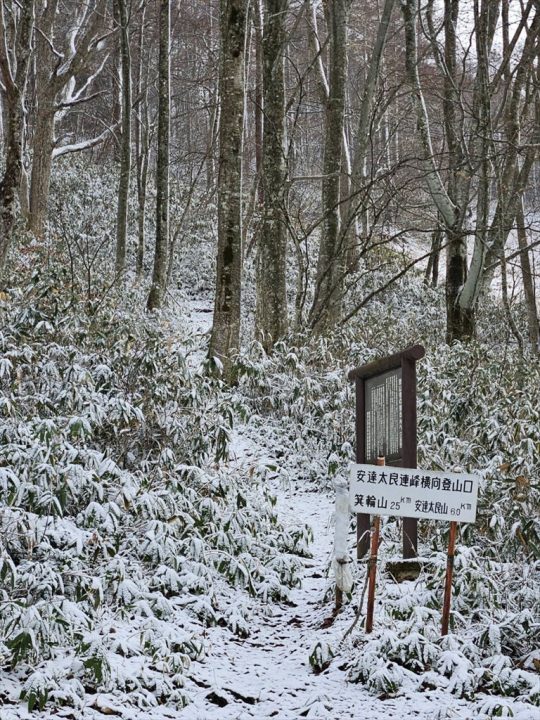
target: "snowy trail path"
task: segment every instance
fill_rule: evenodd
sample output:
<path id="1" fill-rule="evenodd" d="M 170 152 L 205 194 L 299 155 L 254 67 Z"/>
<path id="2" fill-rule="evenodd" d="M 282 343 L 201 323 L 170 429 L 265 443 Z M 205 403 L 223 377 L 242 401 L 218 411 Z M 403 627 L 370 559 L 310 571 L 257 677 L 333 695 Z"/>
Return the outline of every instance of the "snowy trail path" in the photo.
<path id="1" fill-rule="evenodd" d="M 425 693 L 411 692 L 386 700 L 380 700 L 358 685 L 346 683 L 347 670 L 342 659 L 336 658 L 323 673 L 315 676 L 309 665 L 309 653 L 315 642 L 321 640 L 336 649 L 355 616 L 348 606 L 331 627 L 321 630 L 321 623 L 331 615 L 331 605 L 323 599 L 329 583 L 327 570 L 333 547 L 333 497 L 300 479 L 285 487 L 276 479 L 272 488 L 277 498 L 277 508 L 280 519 L 286 527 L 307 523 L 313 528 L 314 538 L 310 548 L 313 557 L 305 559 L 302 586 L 292 591 L 290 605 L 262 604 L 248 639 L 231 638 L 231 633 L 217 626 L 208 630 L 208 656 L 203 662 L 192 665 L 187 687 L 192 703 L 180 713 L 164 716 L 184 720 L 245 720 L 271 718 L 279 720 L 300 720 L 305 717 L 332 720 L 355 717 L 371 720 L 437 720 L 441 719 L 470 720 L 474 717 L 466 713 L 467 704 L 439 691 Z M 259 446 L 252 433 L 240 430 L 232 442 L 235 471 L 247 475 L 252 466 L 268 460 L 268 450 Z M 192 332 L 201 336 L 209 332 L 211 324 L 210 301 L 203 302 L 199 299 L 186 301 Z"/>
<path id="2" fill-rule="evenodd" d="M 284 525 L 296 525 L 300 522 L 308 522 L 314 530 L 314 541 L 311 547 L 313 557 L 304 560 L 305 571 L 301 587 L 291 593 L 291 605 L 263 605 L 250 638 L 232 640 L 221 628 L 209 629 L 209 655 L 205 661 L 192 667 L 189 693 L 194 702 L 179 715 L 184 720 L 245 720 L 253 718 L 276 718 L 280 720 L 296 720 L 305 717 L 332 720 L 358 716 L 370 720 L 403 719 L 434 720 L 442 708 L 459 707 L 461 703 L 437 692 L 432 695 L 415 693 L 386 700 L 376 698 L 361 687 L 346 682 L 346 667 L 336 658 L 327 670 L 317 676 L 311 671 L 308 660 L 310 649 L 317 640 L 324 640 L 335 649 L 352 619 L 351 609 L 338 618 L 333 626 L 323 630 L 320 623 L 331 614 L 331 604 L 322 601 L 328 584 L 327 568 L 333 542 L 332 499 L 328 494 L 298 485 L 285 489 L 277 485 L 274 489 L 278 498 L 278 512 Z M 254 448 L 244 447 L 241 452 L 248 456 L 238 458 L 239 469 L 255 452 Z M 451 712 L 440 717 L 465 717 Z"/>

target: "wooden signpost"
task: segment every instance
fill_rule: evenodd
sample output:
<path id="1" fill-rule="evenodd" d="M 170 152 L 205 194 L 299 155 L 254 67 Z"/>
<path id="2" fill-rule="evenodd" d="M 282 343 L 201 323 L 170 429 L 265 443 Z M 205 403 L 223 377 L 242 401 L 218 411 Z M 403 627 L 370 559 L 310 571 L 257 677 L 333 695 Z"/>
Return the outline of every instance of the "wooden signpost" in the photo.
<path id="1" fill-rule="evenodd" d="M 451 593 L 457 522 L 475 522 L 476 516 L 478 485 L 478 477 L 470 474 L 420 470 L 384 465 L 384 458 L 377 458 L 377 465 L 351 464 L 350 493 L 350 504 L 354 511 L 366 509 L 375 516 L 369 568 L 368 603 L 366 618 L 366 632 L 371 632 L 373 628 L 376 571 L 379 531 L 379 516 L 386 515 L 436 520 L 450 520 L 450 530 L 442 621 L 442 634 L 448 634 L 451 599 Z"/>
<path id="2" fill-rule="evenodd" d="M 416 361 L 425 356 L 425 348 L 418 344 L 393 355 L 379 359 L 351 371 L 347 377 L 356 384 L 356 463 L 375 463 L 378 457 L 384 457 L 387 465 L 399 465 L 406 468 L 415 468 L 417 463 L 416 418 Z M 369 549 L 370 541 L 370 513 L 367 508 L 357 513 L 357 555 L 359 559 L 365 556 Z M 403 522 L 403 556 L 406 560 L 417 556 L 417 519 L 405 516 Z"/>
<path id="3" fill-rule="evenodd" d="M 417 556 L 417 519 L 450 520 L 450 527 L 441 632 L 446 636 L 449 626 L 452 582 L 457 522 L 475 522 L 479 478 L 471 474 L 426 471 L 417 469 L 416 410 L 416 362 L 426 354 L 422 345 L 415 345 L 395 354 L 372 362 L 351 371 L 347 377 L 356 384 L 356 464 L 351 465 L 350 494 L 350 506 L 357 515 L 357 555 L 360 560 L 370 550 L 368 566 L 368 599 L 365 628 L 367 633 L 372 632 L 375 602 L 376 573 L 381 515 L 403 517 L 403 558 L 409 559 Z M 371 516 L 375 516 L 371 533 Z"/>
<path id="4" fill-rule="evenodd" d="M 368 579 L 368 593 L 366 617 L 365 628 L 367 633 L 371 633 L 373 629 L 373 624 L 375 601 L 376 571 L 377 569 L 378 551 L 380 532 L 380 517 L 376 514 L 373 521 L 373 528 L 371 536 L 371 546 L 369 562 Z M 378 466 L 385 466 L 385 459 L 380 456 L 376 461 Z"/>
<path id="5" fill-rule="evenodd" d="M 446 571 L 442 618 L 441 627 L 441 635 L 445 636 L 448 634 L 450 614 L 452 586 L 455 551 L 455 545 L 457 525 L 456 521 L 450 521 L 450 527 L 447 557 L 447 564 Z"/>

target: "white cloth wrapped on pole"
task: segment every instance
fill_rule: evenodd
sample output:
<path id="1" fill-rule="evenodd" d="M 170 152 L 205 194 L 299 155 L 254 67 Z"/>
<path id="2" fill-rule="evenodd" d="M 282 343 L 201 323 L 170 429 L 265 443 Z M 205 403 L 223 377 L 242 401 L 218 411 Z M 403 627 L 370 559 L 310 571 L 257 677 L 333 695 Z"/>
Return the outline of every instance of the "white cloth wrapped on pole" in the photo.
<path id="1" fill-rule="evenodd" d="M 335 577 L 337 587 L 344 593 L 348 593 L 352 590 L 353 580 L 351 565 L 352 561 L 348 553 L 348 536 L 350 516 L 349 496 L 347 483 L 336 483 L 335 535 L 334 540 L 334 555 L 333 566 Z"/>

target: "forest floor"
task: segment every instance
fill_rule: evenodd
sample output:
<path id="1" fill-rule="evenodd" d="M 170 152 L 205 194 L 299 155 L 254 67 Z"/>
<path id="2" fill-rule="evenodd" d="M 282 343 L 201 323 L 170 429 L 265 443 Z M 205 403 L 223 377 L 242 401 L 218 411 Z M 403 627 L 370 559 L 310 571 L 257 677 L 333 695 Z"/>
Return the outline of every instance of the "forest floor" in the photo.
<path id="1" fill-rule="evenodd" d="M 438 718 L 470 718 L 468 704 L 440 691 L 422 692 L 407 691 L 396 698 L 379 699 L 357 685 L 346 682 L 346 647 L 321 674 L 314 674 L 309 665 L 310 650 L 316 642 L 323 641 L 336 648 L 354 619 L 353 605 L 348 606 L 329 627 L 325 627 L 332 615 L 332 603 L 327 592 L 332 581 L 328 573 L 333 546 L 333 496 L 298 478 L 285 483 L 273 480 L 280 520 L 288 527 L 306 521 L 313 529 L 312 557 L 304 559 L 304 574 L 301 587 L 292 591 L 289 604 L 261 604 L 250 638 L 231 640 L 230 633 L 219 628 L 210 628 L 208 632 L 209 655 L 204 662 L 193 666 L 188 687 L 193 703 L 180 714 L 184 720 L 243 720 L 249 718 L 273 718 L 291 720 L 306 717 L 336 720 L 355 714 L 372 720 L 417 718 L 423 720 Z M 264 448 L 258 448 L 253 440 L 241 436 L 236 438 L 234 463 L 238 472 L 248 473 L 251 466 L 264 460 Z"/>
<path id="2" fill-rule="evenodd" d="M 44 720 L 60 718 L 91 720 L 112 716 L 133 720 L 239 720 L 273 718 L 280 720 L 299 720 L 304 717 L 336 720 L 348 717 L 362 717 L 368 720 L 479 720 L 488 716 L 478 714 L 476 701 L 461 699 L 442 689 L 421 689 L 418 682 L 408 681 L 393 695 L 375 695 L 361 685 L 348 682 L 348 670 L 359 649 L 353 646 L 350 638 L 344 639 L 353 621 L 364 583 L 364 566 L 356 571 L 357 583 L 351 600 L 334 619 L 331 565 L 334 538 L 333 515 L 333 491 L 325 489 L 324 478 L 311 479 L 292 462 L 289 471 L 269 477 L 270 489 L 276 498 L 278 519 L 287 530 L 306 523 L 312 528 L 311 556 L 302 558 L 301 584 L 291 591 L 288 603 L 250 599 L 251 618 L 248 638 L 241 638 L 219 625 L 204 628 L 205 658 L 193 663 L 186 675 L 186 693 L 191 702 L 183 709 L 161 706 L 142 710 L 121 707 L 111 694 L 95 694 L 81 712 L 63 708 L 38 715 Z M 224 471 L 249 482 L 255 468 L 265 465 L 287 467 L 287 458 L 274 458 L 272 444 L 276 439 L 281 449 L 290 446 L 291 430 L 286 417 L 268 417 L 266 427 L 249 419 L 237 422 L 231 441 L 230 456 Z M 208 331 L 211 321 L 210 301 L 203 298 L 188 300 L 184 297 L 178 306 L 186 324 L 185 331 L 203 337 Z M 316 675 L 310 666 L 309 653 L 318 642 L 333 649 L 335 656 L 326 669 Z M 28 720 L 39 716 L 20 705 L 9 709 L 0 707 L 0 720 Z M 239 606 L 246 602 L 246 591 L 230 589 Z M 518 720 L 534 720 L 540 717 L 531 706 L 529 714 L 517 713 Z M 350 637 L 363 640 L 363 616 Z M 199 363 L 203 351 L 190 355 L 190 362 Z M 381 574 L 378 579 L 379 587 L 393 580 Z M 404 596 L 413 589 L 404 583 L 398 590 Z M 377 624 L 377 608 L 375 636 L 384 629 Z M 354 548 L 354 536 L 351 527 L 350 548 Z"/>
<path id="3" fill-rule="evenodd" d="M 257 602 L 258 612 L 254 613 L 250 636 L 244 639 L 233 636 L 229 630 L 218 626 L 207 628 L 205 642 L 207 653 L 203 661 L 191 664 L 186 686 L 191 702 L 183 711 L 165 707 L 143 709 L 123 708 L 109 695 L 98 695 L 82 714 L 82 720 L 96 720 L 108 716 L 137 720 L 241 720 L 271 718 L 279 720 L 300 720 L 305 717 L 338 720 L 348 717 L 361 717 L 370 720 L 470 720 L 481 717 L 474 710 L 474 705 L 440 690 L 420 691 L 411 686 L 394 697 L 377 697 L 358 685 L 347 681 L 349 646 L 341 641 L 354 619 L 356 598 L 329 624 L 333 607 L 330 591 L 332 580 L 329 569 L 333 546 L 333 495 L 298 477 L 286 483 L 278 479 L 271 480 L 277 500 L 278 517 L 287 528 L 306 522 L 313 528 L 312 556 L 303 559 L 304 569 L 301 586 L 293 590 L 288 603 Z M 238 429 L 233 445 L 230 470 L 248 476 L 254 465 L 270 460 L 249 434 L 249 428 Z M 319 674 L 312 672 L 309 663 L 310 650 L 317 641 L 327 643 L 334 649 L 342 647 L 327 669 Z M 27 720 L 38 717 L 20 705 L 15 709 L 0 708 L 0 720 Z M 38 714 L 42 720 L 75 717 L 69 709 Z M 239 590 L 238 601 L 242 603 L 242 594 Z"/>
<path id="4" fill-rule="evenodd" d="M 358 685 L 347 682 L 347 642 L 341 640 L 354 620 L 357 598 L 333 620 L 331 561 L 334 535 L 333 513 L 334 495 L 305 478 L 289 476 L 285 479 L 273 478 L 271 489 L 277 499 L 278 518 L 286 528 L 294 528 L 300 523 L 307 523 L 314 532 L 310 558 L 305 558 L 301 586 L 292 590 L 289 603 L 259 603 L 250 636 L 245 639 L 232 637 L 228 630 L 218 627 L 209 628 L 207 638 L 208 654 L 205 660 L 192 666 L 187 687 L 192 703 L 179 714 L 183 720 L 246 720 L 250 718 L 275 718 L 279 720 L 297 720 L 304 717 L 337 720 L 357 713 L 371 720 L 456 718 L 467 720 L 473 717 L 468 711 L 470 704 L 441 691 L 425 692 L 406 691 L 398 697 L 379 699 Z M 231 450 L 231 471 L 247 478 L 255 466 L 276 463 L 269 448 L 259 441 L 260 429 L 251 427 L 249 422 L 236 428 Z M 315 675 L 309 664 L 310 651 L 317 642 L 327 643 L 334 651 L 338 646 L 342 650 L 325 671 Z M 189 309 L 191 332 L 202 335 L 210 329 L 211 316 L 206 307 L 210 303 L 199 300 L 185 303 Z M 272 431 L 286 440 L 287 428 L 274 420 Z"/>

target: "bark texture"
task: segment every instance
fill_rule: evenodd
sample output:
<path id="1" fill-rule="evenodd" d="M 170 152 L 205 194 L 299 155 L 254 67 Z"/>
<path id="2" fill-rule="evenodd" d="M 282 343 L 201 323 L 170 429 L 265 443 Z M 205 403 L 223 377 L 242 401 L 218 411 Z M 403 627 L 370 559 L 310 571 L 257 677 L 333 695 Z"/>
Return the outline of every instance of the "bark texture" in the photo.
<path id="1" fill-rule="evenodd" d="M 4 8 L 3 3 L 0 10 L 1 29 L 0 46 L 0 75 L 4 88 L 3 102 L 4 106 L 4 135 L 5 171 L 0 183 L 0 280 L 3 276 L 17 216 L 17 197 L 22 176 L 23 139 L 25 119 L 25 96 L 30 62 L 34 16 L 34 0 L 29 0 L 21 7 L 16 36 L 13 40 L 12 47 L 8 49 L 7 29 L 4 19 Z"/>
<path id="2" fill-rule="evenodd" d="M 117 14 L 120 36 L 121 64 L 122 94 L 122 130 L 120 156 L 120 172 L 118 196 L 115 270 L 118 275 L 125 271 L 128 218 L 128 202 L 131 171 L 131 132 L 132 92 L 131 61 L 130 35 L 128 22 L 128 9 L 126 5 L 126 0 L 116 0 Z"/>
<path id="3" fill-rule="evenodd" d="M 136 84 L 137 110 L 135 116 L 135 146 L 138 206 L 137 218 L 138 234 L 136 256 L 136 277 L 140 279 L 143 272 L 146 238 L 145 222 L 146 218 L 147 190 L 150 136 L 150 123 L 148 97 L 149 73 L 149 63 L 145 48 L 145 28 L 146 6 L 142 7 L 140 15 L 137 42 L 138 56 L 136 70 Z"/>
<path id="4" fill-rule="evenodd" d="M 385 0 L 381 15 L 374 47 L 370 59 L 361 102 L 356 140 L 353 156 L 352 177 L 352 196 L 349 205 L 349 215 L 356 214 L 359 209 L 358 194 L 365 182 L 365 163 L 370 140 L 370 126 L 372 118 L 376 90 L 379 82 L 382 59 L 395 0 Z"/>
<path id="5" fill-rule="evenodd" d="M 523 209 L 523 200 L 518 206 L 517 219 L 517 235 L 520 252 L 519 256 L 522 275 L 527 321 L 528 338 L 531 351 L 536 355 L 540 355 L 540 321 L 537 308 L 534 276 L 532 271 L 527 239 L 527 234 Z"/>
<path id="6" fill-rule="evenodd" d="M 58 0 L 51 0 L 44 8 L 39 18 L 41 32 L 36 34 L 36 101 L 34 134 L 32 145 L 32 162 L 30 188 L 29 221 L 29 230 L 39 237 L 43 235 L 47 209 L 54 142 L 54 123 L 56 95 L 57 91 L 54 81 L 54 70 L 55 58 L 48 43 L 53 37 L 54 22 L 58 6 Z"/>
<path id="7" fill-rule="evenodd" d="M 322 188 L 322 208 L 324 219 L 321 228 L 321 238 L 318 257 L 315 296 L 310 315 L 310 324 L 322 333 L 332 328 L 340 320 L 342 304 L 343 284 L 346 256 L 346 242 L 340 231 L 340 177 L 342 169 L 342 148 L 347 67 L 347 32 L 350 0 L 335 0 L 326 7 L 329 25 L 329 93 L 325 116 L 325 139 Z"/>
<path id="8" fill-rule="evenodd" d="M 262 230 L 258 246 L 257 279 L 256 334 L 265 349 L 270 352 L 275 342 L 286 334 L 288 325 L 286 287 L 286 175 L 284 143 L 285 105 L 284 76 L 285 18 L 289 0 L 265 0 L 265 12 L 263 42 L 263 92 L 264 120 L 263 143 L 263 215 Z"/>
<path id="9" fill-rule="evenodd" d="M 219 135 L 218 224 L 217 278 L 213 322 L 209 350 L 209 358 L 215 358 L 222 365 L 224 378 L 228 383 L 235 380 L 235 357 L 238 353 L 240 341 L 241 277 L 242 263 L 242 146 L 244 103 L 244 50 L 246 30 L 246 3 L 242 0 L 220 0 L 220 83 L 221 109 Z"/>
<path id="10" fill-rule="evenodd" d="M 170 0 L 160 0 L 159 61 L 158 137 L 156 176 L 156 239 L 152 283 L 147 304 L 149 310 L 160 308 L 166 288 L 169 235 L 169 161 L 170 125 Z"/>
<path id="11" fill-rule="evenodd" d="M 79 91 L 73 91 L 72 80 L 81 76 L 83 71 L 87 71 L 96 55 L 105 51 L 106 44 L 102 42 L 98 51 L 97 46 L 103 22 L 106 0 L 98 0 L 78 5 L 74 9 L 77 15 L 74 19 L 73 29 L 67 36 L 61 37 L 55 25 L 59 4 L 58 0 L 47 0 L 38 19 L 39 31 L 36 35 L 35 123 L 32 147 L 33 152 L 28 227 L 38 237 L 43 235 L 46 223 L 53 154 L 56 148 L 55 125 L 59 113 L 66 112 L 71 107 L 84 100 L 84 94 L 99 72 L 89 74 L 88 80 L 84 81 Z M 61 63 L 57 46 L 61 48 Z M 102 133 L 98 139 L 102 139 L 107 135 Z"/>

